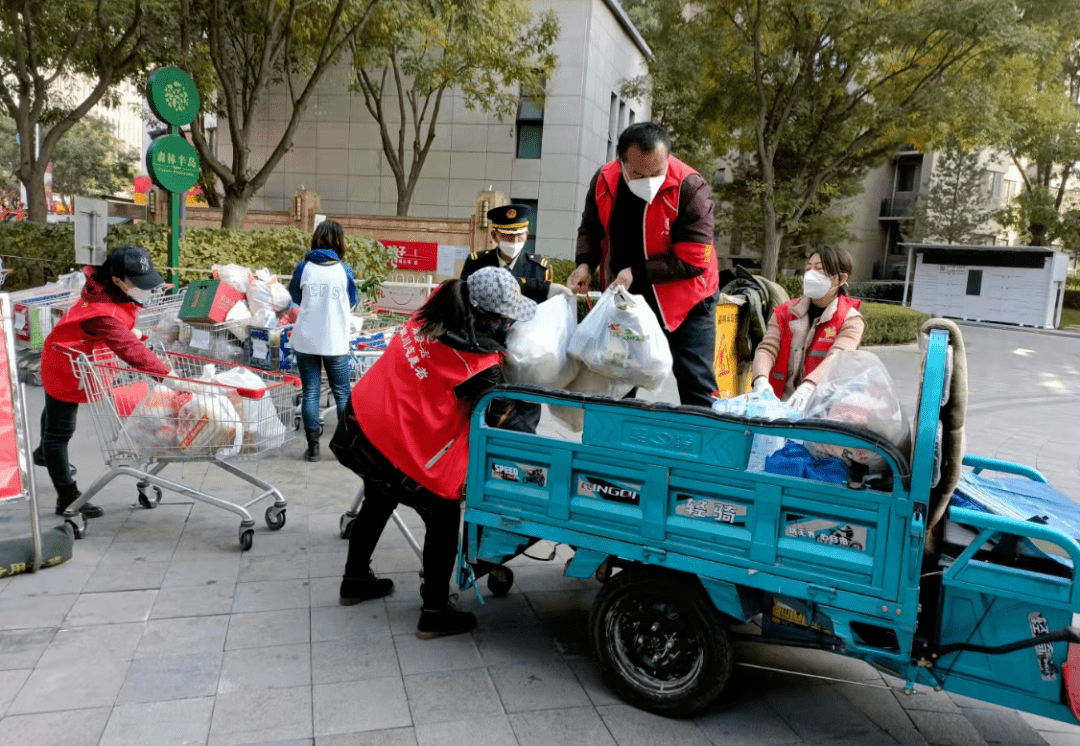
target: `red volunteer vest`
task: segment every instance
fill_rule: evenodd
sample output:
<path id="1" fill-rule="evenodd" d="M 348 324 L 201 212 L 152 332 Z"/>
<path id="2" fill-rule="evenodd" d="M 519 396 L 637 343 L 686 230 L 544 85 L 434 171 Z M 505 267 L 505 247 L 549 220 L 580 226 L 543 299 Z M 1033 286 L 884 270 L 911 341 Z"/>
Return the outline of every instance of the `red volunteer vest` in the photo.
<path id="1" fill-rule="evenodd" d="M 90 301 L 80 298 L 55 326 L 44 342 L 41 355 L 41 376 L 43 388 L 52 398 L 71 403 L 83 403 L 88 400 L 85 392 L 80 389 L 80 383 L 75 375 L 70 357 L 58 349 L 57 345 L 73 348 L 89 355 L 98 350 L 108 349 L 104 343 L 92 339 L 88 340 L 80 325 L 82 321 L 97 317 L 111 316 L 117 318 L 129 329 L 135 328 L 139 307 L 133 302 Z"/>
<path id="2" fill-rule="evenodd" d="M 477 353 L 458 350 L 417 335 L 418 323 L 411 320 L 392 340 L 382 356 L 353 389 L 350 402 L 362 430 L 378 451 L 405 474 L 433 493 L 449 499 L 460 499 L 467 472 L 470 408 L 468 403 L 455 397 L 454 388 L 482 370 L 499 364 L 499 353 Z"/>
<path id="3" fill-rule="evenodd" d="M 828 322 L 819 325 L 812 342 L 804 356 L 804 377 L 817 368 L 827 355 L 850 310 L 860 308 L 862 301 L 839 294 L 836 310 Z M 789 365 L 792 337 L 790 323 L 795 315 L 791 307 L 801 299 L 796 298 L 776 307 L 775 312 L 781 336 L 780 350 L 769 378 L 774 392 L 778 398 L 782 398 L 789 375 Z"/>
<path id="4" fill-rule="evenodd" d="M 658 284 L 653 287 L 663 326 L 669 330 L 677 329 L 695 305 L 716 292 L 719 280 L 716 254 L 711 245 L 695 243 L 672 244 L 670 229 L 678 214 L 680 191 L 683 180 L 698 172 L 673 156 L 669 156 L 667 176 L 658 194 L 646 208 L 643 229 L 646 258 L 650 258 L 677 253 L 691 257 L 688 261 L 698 266 L 705 266 L 705 272 L 693 278 Z M 622 177 L 620 163 L 616 159 L 602 167 L 596 186 L 596 198 L 598 214 L 605 233 L 601 245 L 601 286 L 605 289 L 615 276 L 609 271 L 611 246 L 608 228 L 615 200 Z"/>

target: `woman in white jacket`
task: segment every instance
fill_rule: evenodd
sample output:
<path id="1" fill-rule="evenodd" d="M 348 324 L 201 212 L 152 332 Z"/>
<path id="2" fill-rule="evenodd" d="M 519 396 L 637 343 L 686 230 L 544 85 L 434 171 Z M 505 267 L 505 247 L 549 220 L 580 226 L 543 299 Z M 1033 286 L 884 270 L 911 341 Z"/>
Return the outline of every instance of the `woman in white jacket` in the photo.
<path id="1" fill-rule="evenodd" d="M 343 227 L 335 221 L 325 220 L 317 226 L 312 236 L 311 249 L 295 269 L 289 287 L 290 293 L 299 310 L 291 338 L 291 345 L 296 355 L 303 393 L 301 412 L 308 445 L 303 458 L 311 463 L 319 461 L 321 370 L 325 369 L 328 383 L 334 396 L 339 420 L 345 410 L 350 395 L 349 367 L 352 359 L 349 353 L 349 321 L 351 310 L 358 301 L 353 269 L 343 262 L 346 247 Z"/>

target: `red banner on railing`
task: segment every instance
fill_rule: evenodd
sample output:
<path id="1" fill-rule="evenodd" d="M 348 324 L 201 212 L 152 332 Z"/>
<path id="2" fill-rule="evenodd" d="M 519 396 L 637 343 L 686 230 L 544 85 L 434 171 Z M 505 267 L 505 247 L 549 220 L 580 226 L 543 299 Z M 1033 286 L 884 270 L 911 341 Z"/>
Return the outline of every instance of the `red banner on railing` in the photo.
<path id="1" fill-rule="evenodd" d="M 0 502 L 25 496 L 18 457 L 19 452 L 14 400 L 18 383 L 11 375 L 12 366 L 9 354 L 12 348 L 8 336 L 11 330 L 10 303 L 5 302 L 0 308 L 4 312 L 0 318 Z"/>
<path id="2" fill-rule="evenodd" d="M 383 245 L 397 252 L 396 268 L 402 270 L 436 271 L 438 266 L 438 242 L 403 241 L 391 240 L 379 240 Z"/>

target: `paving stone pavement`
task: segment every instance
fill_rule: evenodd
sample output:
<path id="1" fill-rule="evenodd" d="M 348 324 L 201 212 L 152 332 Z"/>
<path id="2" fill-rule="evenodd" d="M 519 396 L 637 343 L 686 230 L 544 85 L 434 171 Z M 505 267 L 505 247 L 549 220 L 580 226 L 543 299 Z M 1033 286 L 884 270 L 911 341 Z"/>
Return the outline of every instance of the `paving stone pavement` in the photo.
<path id="1" fill-rule="evenodd" d="M 462 594 L 461 605 L 479 616 L 480 627 L 471 635 L 420 642 L 413 635 L 419 610 L 417 561 L 398 532 L 389 527 L 375 556 L 375 569 L 397 582 L 394 595 L 348 608 L 337 606 L 337 588 L 347 546 L 338 536 L 338 518 L 351 502 L 358 480 L 330 459 L 311 466 L 300 459 L 302 444 L 294 441 L 273 458 L 244 465 L 282 489 L 289 501 L 286 527 L 273 533 L 259 521 L 252 551 L 239 552 L 236 516 L 168 493 L 155 511 L 138 507 L 132 480 L 119 478 L 98 499 L 107 515 L 94 521 L 69 562 L 37 573 L 0 579 L 0 745 L 288 744 L 410 746 L 716 745 L 765 746 L 823 745 L 854 746 L 1080 745 L 1080 728 L 945 693 L 902 694 L 902 684 L 857 661 L 823 652 L 758 645 L 741 646 L 733 684 L 716 705 L 692 720 L 669 720 L 626 706 L 598 678 L 586 648 L 584 629 L 598 583 L 562 577 L 569 551 L 560 546 L 552 562 L 515 559 L 516 585 L 504 599 Z M 971 371 L 969 451 L 1037 466 L 1061 491 L 1080 501 L 1080 469 L 1075 441 L 1080 429 L 1080 339 L 965 327 Z M 189 463 L 169 467 L 165 475 L 237 501 L 253 494 L 224 472 Z M 84 486 L 105 469 L 86 410 L 71 450 Z M 908 401 L 914 401 L 920 354 L 913 348 L 878 349 Z M 0 538 L 27 535 L 26 507 L 0 507 Z M 47 475 L 38 469 L 44 526 L 55 525 Z M 418 537 L 424 532 L 416 514 L 405 508 L 401 513 Z M 28 390 L 31 413 L 41 411 L 41 390 Z M 539 544 L 530 553 L 546 557 L 549 548 Z M 659 398 L 674 399 L 670 384 Z"/>

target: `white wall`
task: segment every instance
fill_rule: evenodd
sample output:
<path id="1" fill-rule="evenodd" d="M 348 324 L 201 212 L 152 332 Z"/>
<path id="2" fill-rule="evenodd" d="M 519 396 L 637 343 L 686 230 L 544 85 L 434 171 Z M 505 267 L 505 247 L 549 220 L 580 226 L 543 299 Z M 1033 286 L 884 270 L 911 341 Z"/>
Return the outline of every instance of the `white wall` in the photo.
<path id="1" fill-rule="evenodd" d="M 562 28 L 556 47 L 561 66 L 548 82 L 541 159 L 516 159 L 514 118 L 500 122 L 493 116 L 467 109 L 462 98 L 451 91 L 444 97 L 434 142 L 414 191 L 409 213 L 413 217 L 470 218 L 478 192 L 492 187 L 513 199 L 538 199 L 536 252 L 555 257 L 571 257 L 587 186 L 596 169 L 606 161 L 610 100 L 623 80 L 643 73 L 645 60 L 603 0 L 534 0 L 534 11 L 555 10 Z M 362 94 L 350 93 L 351 71 L 345 66 L 329 72 L 315 93 L 294 138 L 294 146 L 252 202 L 252 209 L 287 210 L 293 192 L 302 186 L 319 193 L 323 214 L 393 215 L 397 207 L 394 177 L 382 152 L 378 126 L 366 108 Z M 253 161 L 260 164 L 282 135 L 287 117 L 284 95 L 272 94 L 264 101 L 251 139 Z M 648 119 L 648 105 L 627 101 L 624 121 L 633 110 L 636 121 Z M 226 123 L 221 122 L 221 153 L 227 163 L 231 156 Z M 396 102 L 387 100 L 388 119 L 397 120 Z"/>

